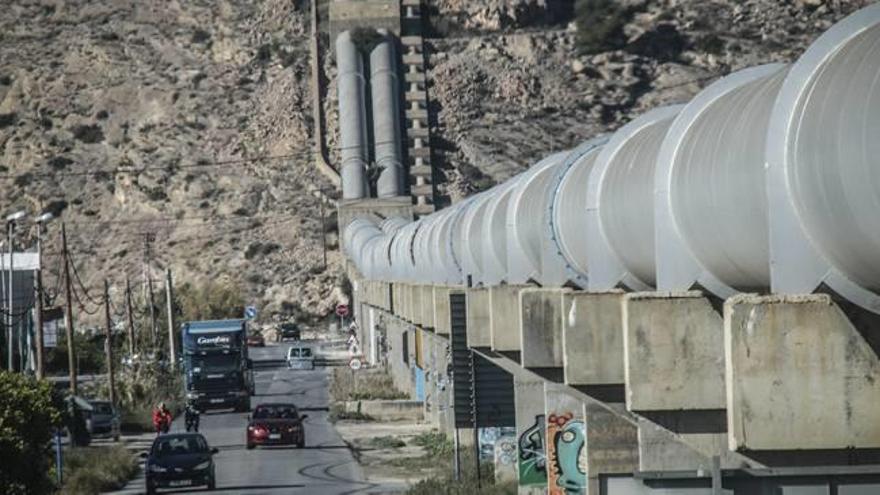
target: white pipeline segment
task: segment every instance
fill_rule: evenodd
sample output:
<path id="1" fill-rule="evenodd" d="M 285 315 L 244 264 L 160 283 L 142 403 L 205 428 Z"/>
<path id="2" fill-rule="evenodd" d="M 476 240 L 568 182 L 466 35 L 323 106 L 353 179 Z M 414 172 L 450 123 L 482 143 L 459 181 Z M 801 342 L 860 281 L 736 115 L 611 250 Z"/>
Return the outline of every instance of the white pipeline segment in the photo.
<path id="1" fill-rule="evenodd" d="M 366 178 L 366 166 L 368 157 L 366 112 L 365 105 L 365 83 L 363 63 L 360 53 L 352 40 L 350 32 L 346 31 L 338 35 L 336 42 L 336 51 L 338 71 L 337 84 L 339 107 L 341 174 L 344 199 L 359 199 L 369 196 Z"/>
<path id="2" fill-rule="evenodd" d="M 880 4 L 876 3 L 849 16 L 821 36 L 792 67 L 773 108 L 767 145 L 768 191 L 770 210 L 771 269 L 773 291 L 783 293 L 808 293 L 823 283 L 856 304 L 880 313 L 880 134 Z"/>
<path id="3" fill-rule="evenodd" d="M 764 159 L 764 153 L 770 114 L 778 92 L 787 73 L 787 67 L 781 64 L 771 64 L 743 70 L 725 77 L 706 88 L 681 110 L 668 130 L 658 155 L 655 189 L 657 288 L 663 290 L 688 290 L 696 283 L 721 297 L 728 297 L 739 291 L 765 292 L 770 285 L 769 260 L 769 236 Z"/>
<path id="4" fill-rule="evenodd" d="M 667 130 L 682 107 L 672 106 L 652 110 L 632 121 L 613 134 L 596 159 L 587 186 L 587 257 L 590 261 L 589 286 L 591 290 L 605 291 L 622 284 L 633 290 L 648 290 L 655 285 L 654 214 L 653 194 L 657 155 Z"/>

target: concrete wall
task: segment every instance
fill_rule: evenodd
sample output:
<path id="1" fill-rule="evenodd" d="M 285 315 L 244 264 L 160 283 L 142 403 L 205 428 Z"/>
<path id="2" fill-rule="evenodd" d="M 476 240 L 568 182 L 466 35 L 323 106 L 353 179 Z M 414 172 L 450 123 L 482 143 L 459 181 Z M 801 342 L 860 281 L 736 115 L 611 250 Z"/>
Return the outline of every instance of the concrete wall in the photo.
<path id="1" fill-rule="evenodd" d="M 547 494 L 552 495 L 566 495 L 587 494 L 587 471 L 588 463 L 586 442 L 587 438 L 587 426 L 583 403 L 568 392 L 568 387 L 560 384 L 544 382 L 545 428 L 545 449 L 547 468 Z"/>
<path id="2" fill-rule="evenodd" d="M 544 381 L 536 376 L 525 372 L 514 376 L 514 388 L 516 411 L 516 433 L 518 441 L 518 452 L 517 466 L 519 495 L 539 495 L 545 492 L 547 485 L 547 469 L 545 449 L 546 423 L 544 396 Z"/>
<path id="3" fill-rule="evenodd" d="M 482 288 L 466 288 L 467 322 L 467 342 L 469 347 L 487 348 L 491 347 L 490 324 L 489 297 L 488 289 Z"/>

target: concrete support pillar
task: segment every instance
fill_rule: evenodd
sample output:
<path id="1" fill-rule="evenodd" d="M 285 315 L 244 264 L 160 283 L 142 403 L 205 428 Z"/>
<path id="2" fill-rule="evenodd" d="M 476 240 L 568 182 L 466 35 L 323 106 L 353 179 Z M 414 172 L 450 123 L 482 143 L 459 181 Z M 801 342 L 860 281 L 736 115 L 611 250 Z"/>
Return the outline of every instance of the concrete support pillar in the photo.
<path id="1" fill-rule="evenodd" d="M 587 495 L 587 474 L 586 421 L 583 402 L 568 394 L 568 386 L 544 381 L 545 425 L 545 447 L 547 470 L 547 495 Z"/>
<path id="2" fill-rule="evenodd" d="M 726 359 L 726 397 L 730 445 L 751 457 L 773 464 L 796 457 L 794 450 L 809 451 L 847 450 L 843 456 L 833 456 L 830 451 L 823 454 L 826 463 L 878 462 L 877 455 L 867 456 L 858 449 L 880 449 L 880 363 L 877 352 L 858 329 L 863 322 L 871 331 L 878 328 L 878 316 L 865 313 L 848 315 L 826 295 L 792 296 L 744 296 L 730 298 L 724 306 L 724 340 Z"/>
<path id="3" fill-rule="evenodd" d="M 451 288 L 442 286 L 432 286 L 434 305 L 433 303 L 435 328 L 435 333 L 439 335 L 449 335 L 451 331 L 450 325 L 451 325 L 450 315 L 449 296 Z"/>
<path id="4" fill-rule="evenodd" d="M 625 377 L 622 315 L 624 295 L 621 291 L 605 293 L 593 293 L 577 291 L 563 295 L 563 346 L 564 378 L 566 384 L 572 386 L 597 399 L 608 402 L 623 402 Z"/>
<path id="5" fill-rule="evenodd" d="M 514 375 L 514 388 L 516 411 L 517 458 L 518 494 L 523 495 L 544 495 L 547 485 L 547 467 L 545 450 L 546 426 L 544 395 L 544 381 L 528 373 Z"/>
<path id="6" fill-rule="evenodd" d="M 727 444 L 724 371 L 723 319 L 708 299 L 698 292 L 671 293 L 663 292 L 628 293 L 624 298 L 623 316 L 626 380 L 626 403 L 628 409 L 668 430 L 703 458 L 720 455 L 723 468 L 741 468 L 745 459 L 729 450 Z M 662 466 L 669 462 L 662 449 L 658 452 L 648 452 L 640 440 L 640 454 L 647 459 L 659 459 Z"/>
<path id="7" fill-rule="evenodd" d="M 410 298 L 411 302 L 410 307 L 409 320 L 415 325 L 420 327 L 423 326 L 422 297 L 422 285 L 409 285 Z"/>
<path id="8" fill-rule="evenodd" d="M 432 330 L 435 328 L 434 315 L 434 308 L 433 287 L 429 285 L 423 285 L 419 287 L 420 312 L 421 310 L 420 318 L 421 324 L 423 328 Z"/>
<path id="9" fill-rule="evenodd" d="M 466 288 L 467 314 L 467 343 L 469 347 L 476 348 L 490 348 L 491 342 L 489 331 L 489 324 L 490 314 L 488 301 L 489 299 L 489 291 L 485 288 Z"/>
<path id="10" fill-rule="evenodd" d="M 563 356 L 562 348 L 563 300 L 562 295 L 570 291 L 566 289 L 523 289 L 520 294 L 521 324 L 520 328 L 521 344 L 521 362 L 522 366 L 542 376 L 558 381 L 562 381 Z"/>
<path id="11" fill-rule="evenodd" d="M 600 494 L 600 484 L 602 476 L 615 475 L 630 475 L 638 470 L 638 430 L 635 419 L 627 415 L 620 405 L 620 410 L 613 410 L 596 400 L 584 400 L 584 407 L 586 426 L 586 462 L 588 477 L 588 495 Z"/>
<path id="12" fill-rule="evenodd" d="M 489 288 L 490 322 L 490 337 L 492 350 L 510 355 L 519 353 L 521 348 L 520 326 L 521 328 L 520 293 L 523 289 L 531 287 L 526 285 L 497 285 Z"/>

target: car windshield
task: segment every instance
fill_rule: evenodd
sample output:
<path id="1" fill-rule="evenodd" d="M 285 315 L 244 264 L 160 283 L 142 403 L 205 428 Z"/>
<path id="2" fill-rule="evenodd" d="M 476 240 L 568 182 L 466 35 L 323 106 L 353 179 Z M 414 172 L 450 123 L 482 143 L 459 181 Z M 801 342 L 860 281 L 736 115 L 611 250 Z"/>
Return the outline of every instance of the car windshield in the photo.
<path id="1" fill-rule="evenodd" d="M 225 372 L 238 370 L 239 366 L 237 356 L 226 354 L 222 355 L 192 356 L 193 372 L 210 373 Z"/>
<path id="2" fill-rule="evenodd" d="M 289 351 L 289 358 L 309 358 L 312 356 L 312 352 L 311 348 L 291 348 Z"/>
<path id="3" fill-rule="evenodd" d="M 178 437 L 172 436 L 164 436 L 157 439 L 153 447 L 154 454 L 158 457 L 163 457 L 173 455 L 181 455 L 197 453 L 203 453 L 208 451 L 208 447 L 207 443 L 203 437 L 191 435 Z"/>
<path id="4" fill-rule="evenodd" d="M 113 413 L 112 407 L 107 403 L 92 403 L 93 413 L 103 415 L 112 415 Z"/>
<path id="5" fill-rule="evenodd" d="M 294 405 L 261 405 L 256 408 L 253 414 L 253 419 L 298 419 L 298 413 Z"/>
<path id="6" fill-rule="evenodd" d="M 293 331 L 297 330 L 297 325 L 293 323 L 286 323 L 281 325 L 281 329 L 284 331 Z"/>

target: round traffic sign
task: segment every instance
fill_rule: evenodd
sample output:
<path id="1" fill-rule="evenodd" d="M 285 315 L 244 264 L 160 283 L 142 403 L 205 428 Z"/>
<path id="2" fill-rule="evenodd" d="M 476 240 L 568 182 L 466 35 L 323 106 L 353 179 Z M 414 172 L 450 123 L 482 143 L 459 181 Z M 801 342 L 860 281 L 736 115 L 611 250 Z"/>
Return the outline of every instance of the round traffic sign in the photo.
<path id="1" fill-rule="evenodd" d="M 339 316 L 344 317 L 349 315 L 349 306 L 344 304 L 338 304 L 336 308 L 336 314 Z"/>
<path id="2" fill-rule="evenodd" d="M 356 371 L 360 369 L 362 367 L 362 363 L 360 359 L 356 357 L 353 357 L 349 362 L 349 366 L 352 370 Z"/>

